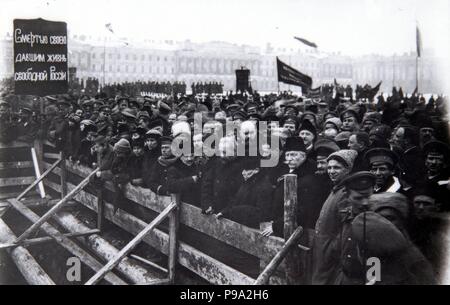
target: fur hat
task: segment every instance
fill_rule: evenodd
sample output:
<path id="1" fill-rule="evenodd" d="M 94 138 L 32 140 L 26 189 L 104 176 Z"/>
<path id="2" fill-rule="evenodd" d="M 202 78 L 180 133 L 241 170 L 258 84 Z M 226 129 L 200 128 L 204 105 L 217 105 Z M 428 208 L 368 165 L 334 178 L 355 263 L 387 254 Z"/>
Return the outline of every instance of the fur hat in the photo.
<path id="1" fill-rule="evenodd" d="M 336 128 L 336 130 L 340 130 L 342 125 L 342 121 L 337 117 L 332 117 L 334 118 L 330 118 L 326 120 L 324 126 L 326 126 L 328 124 L 333 124 Z"/>
<path id="2" fill-rule="evenodd" d="M 355 150 L 346 149 L 342 149 L 329 155 L 327 159 L 327 162 L 331 160 L 335 160 L 341 163 L 348 168 L 351 169 L 353 168 L 354 162 L 358 154 Z"/>

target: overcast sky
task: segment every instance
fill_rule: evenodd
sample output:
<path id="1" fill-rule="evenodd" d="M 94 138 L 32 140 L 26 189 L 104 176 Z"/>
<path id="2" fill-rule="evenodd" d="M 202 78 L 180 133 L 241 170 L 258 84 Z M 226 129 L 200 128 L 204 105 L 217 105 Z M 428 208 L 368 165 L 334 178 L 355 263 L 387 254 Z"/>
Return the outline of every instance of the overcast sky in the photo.
<path id="1" fill-rule="evenodd" d="M 421 29 L 424 47 L 434 49 L 439 55 L 447 56 L 449 52 L 450 29 L 450 13 L 448 0 L 299 0 L 166 0 L 162 1 L 150 0 L 1 0 L 0 25 L 0 33 L 12 32 L 12 19 L 17 18 L 41 18 L 58 21 L 67 21 L 69 30 L 73 33 L 100 36 L 108 35 L 104 25 L 110 22 L 118 36 L 136 39 L 165 39 L 201 41 L 219 40 L 254 45 L 264 45 L 268 42 L 281 47 L 294 47 L 300 45 L 292 36 L 300 36 L 316 43 L 322 51 L 338 51 L 350 55 L 357 55 L 373 53 L 386 54 L 401 53 L 415 50 L 415 25 L 417 20 Z"/>

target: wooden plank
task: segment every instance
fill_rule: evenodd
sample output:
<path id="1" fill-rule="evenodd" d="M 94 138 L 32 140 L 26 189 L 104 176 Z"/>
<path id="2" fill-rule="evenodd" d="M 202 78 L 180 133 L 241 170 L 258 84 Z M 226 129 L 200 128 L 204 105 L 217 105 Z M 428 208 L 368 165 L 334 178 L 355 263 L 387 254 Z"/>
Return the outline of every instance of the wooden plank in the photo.
<path id="1" fill-rule="evenodd" d="M 286 256 L 293 246 L 295 246 L 298 239 L 301 235 L 303 231 L 303 229 L 300 225 L 289 238 L 286 243 L 281 250 L 275 256 L 272 260 L 266 267 L 263 272 L 259 275 L 257 279 L 254 283 L 254 285 L 265 285 L 268 283 L 269 279 L 274 273 L 277 268 L 281 262 Z"/>
<path id="2" fill-rule="evenodd" d="M 74 195 L 85 187 L 89 182 L 90 178 L 98 172 L 99 168 L 97 168 L 93 171 L 79 184 L 68 194 L 63 198 L 48 211 L 44 215 L 38 219 L 24 232 L 19 236 L 16 242 L 19 242 L 25 239 L 34 232 L 38 229 L 49 219 L 59 210 L 64 206 L 64 204 L 74 197 Z M 62 191 L 66 188 L 62 186 Z"/>
<path id="3" fill-rule="evenodd" d="M 48 235 L 54 238 L 56 242 L 71 253 L 79 258 L 79 259 L 93 270 L 95 271 L 99 270 L 103 266 L 100 262 L 84 250 L 74 242 L 65 236 L 59 231 L 48 223 L 44 223 L 41 227 Z M 20 202 L 14 199 L 9 199 L 8 201 L 15 209 L 32 222 L 36 222 L 40 217 L 35 213 L 25 206 Z M 116 285 L 122 285 L 126 284 L 122 279 L 111 273 L 110 273 L 104 278 L 109 282 Z"/>
<path id="4" fill-rule="evenodd" d="M 297 175 L 293 174 L 288 174 L 284 176 L 284 237 L 287 242 L 291 236 L 292 236 L 297 228 Z M 286 254 L 286 266 L 285 270 L 286 278 L 288 284 L 299 284 L 300 273 L 299 272 L 299 261 L 298 248 L 292 249 Z"/>
<path id="5" fill-rule="evenodd" d="M 66 196 L 67 192 L 66 182 L 67 178 L 67 174 L 66 165 L 65 155 L 63 151 L 61 151 L 59 157 L 63 161 L 60 166 L 60 172 L 61 170 L 60 179 L 60 183 L 62 187 L 61 192 L 61 197 L 62 199 Z"/>
<path id="6" fill-rule="evenodd" d="M 54 153 L 44 153 L 44 158 L 51 159 L 58 159 L 60 156 L 60 154 Z"/>
<path id="7" fill-rule="evenodd" d="M 105 265 L 84 284 L 87 285 L 93 285 L 97 283 L 116 266 L 118 265 L 123 258 L 127 255 L 157 226 L 165 219 L 166 219 L 171 212 L 178 206 L 174 203 L 169 206 L 139 232 L 132 240 L 119 251 L 119 253 Z"/>
<path id="8" fill-rule="evenodd" d="M 41 181 L 62 161 L 61 159 L 57 161 L 52 165 L 41 175 L 38 172 L 36 173 L 38 177 L 33 183 L 29 186 L 19 195 L 18 195 L 16 199 L 19 200 L 22 198 L 32 189 L 39 183 L 39 185 L 42 185 L 42 191 L 40 186 L 40 190 L 41 198 L 45 198 L 45 192 Z M 44 191 L 44 196 L 42 196 L 42 194 Z"/>
<path id="9" fill-rule="evenodd" d="M 11 249 L 7 250 L 18 269 L 26 280 L 28 284 L 35 285 L 52 285 L 56 284 L 53 281 L 33 257 L 28 250 L 23 247 L 18 247 Z M 0 218 L 0 241 L 4 243 L 9 243 L 15 240 L 17 238 L 14 234 L 4 221 Z"/>
<path id="10" fill-rule="evenodd" d="M 137 264 L 131 259 L 126 257 L 117 265 L 117 270 L 133 283 L 138 284 L 146 284 L 156 279 L 162 278 L 160 273 L 149 271 Z M 84 238 L 77 238 L 80 242 L 87 246 L 99 256 L 108 262 L 115 257 L 119 252 L 119 250 L 98 234 L 94 234 Z M 90 228 L 72 214 L 65 212 L 59 212 L 54 216 L 55 221 L 67 230 L 71 232 L 90 230 Z"/>
<path id="11" fill-rule="evenodd" d="M 224 264 L 219 261 L 180 241 L 178 253 L 178 260 L 179 264 L 187 268 L 212 284 L 227 285 L 249 285 L 253 283 L 254 279 Z M 134 216 L 120 209 L 114 214 L 112 204 L 105 201 L 105 218 L 125 230 L 132 234 L 137 234 L 145 227 L 146 223 Z M 157 229 L 155 229 L 152 233 L 146 236 L 143 241 L 149 245 L 167 255 L 169 251 L 169 235 Z M 88 208 L 96 212 L 97 209 L 95 196 L 84 191 L 80 191 L 74 198 Z M 50 181 L 43 181 L 47 186 L 55 190 L 59 192 L 60 186 Z M 75 186 L 70 183 L 68 183 L 69 190 Z"/>
<path id="12" fill-rule="evenodd" d="M 42 237 L 24 240 L 20 245 L 20 246 L 25 247 L 55 240 L 51 237 L 46 236 L 48 237 Z M 79 237 L 98 233 L 100 232 L 96 229 L 92 230 L 87 230 L 83 231 L 64 234 L 64 236 L 69 237 Z M 0 249 L 6 249 L 15 247 L 19 246 L 19 245 L 13 242 L 11 243 L 6 243 L 0 244 Z"/>
<path id="13" fill-rule="evenodd" d="M 210 236 L 256 257 L 270 261 L 277 252 L 283 247 L 284 239 L 274 236 L 266 237 L 261 235 L 259 230 L 253 229 L 227 219 L 216 219 L 215 217 L 202 214 L 200 208 L 181 202 L 180 223 Z M 149 209 L 153 210 L 159 213 L 170 204 L 170 197 L 166 196 L 158 196 L 150 190 L 128 184 L 125 193 L 126 198 Z M 83 177 L 88 173 L 90 169 L 77 165 L 73 165 L 66 163 L 68 171 L 81 177 Z M 110 191 L 114 191 L 111 183 L 106 183 L 104 187 Z M 58 174 L 60 173 L 57 168 L 54 173 Z"/>
<path id="14" fill-rule="evenodd" d="M 179 220 L 180 208 L 179 209 L 180 203 L 180 195 L 178 194 L 171 195 L 172 200 L 172 204 L 175 204 L 175 208 L 169 217 L 169 259 L 168 266 L 169 280 L 171 284 L 175 284 L 176 272 L 176 268 L 178 253 L 178 245 L 179 241 L 178 240 Z"/>
<path id="15" fill-rule="evenodd" d="M 0 169 L 20 169 L 29 168 L 33 168 L 33 162 L 31 161 L 18 161 L 14 162 L 0 162 Z"/>
<path id="16" fill-rule="evenodd" d="M 4 143 L 0 142 L 0 149 L 9 148 L 16 148 L 29 147 L 33 146 L 29 143 L 28 143 L 20 141 L 13 141 L 9 143 Z"/>
<path id="17" fill-rule="evenodd" d="M 46 194 L 45 195 L 45 190 L 42 181 L 43 177 L 41 177 L 40 168 L 40 167 L 36 153 L 36 151 L 34 147 L 32 147 L 31 150 L 33 164 L 35 172 L 36 179 L 40 182 L 38 182 L 38 187 L 41 198 L 45 198 Z"/>
<path id="18" fill-rule="evenodd" d="M 0 187 L 10 186 L 27 185 L 31 184 L 35 179 L 34 177 L 17 177 L 13 178 L 0 178 Z"/>

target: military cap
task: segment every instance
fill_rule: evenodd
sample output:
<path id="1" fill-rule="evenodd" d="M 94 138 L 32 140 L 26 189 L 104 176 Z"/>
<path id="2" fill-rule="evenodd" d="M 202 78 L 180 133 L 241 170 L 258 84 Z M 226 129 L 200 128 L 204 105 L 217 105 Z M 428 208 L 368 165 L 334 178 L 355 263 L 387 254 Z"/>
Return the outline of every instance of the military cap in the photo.
<path id="1" fill-rule="evenodd" d="M 144 128 L 139 126 L 135 128 L 132 131 L 132 133 L 136 133 L 140 135 L 140 136 L 144 136 L 146 134 L 147 130 Z"/>
<path id="2" fill-rule="evenodd" d="M 152 129 L 156 127 L 163 127 L 163 123 L 161 119 L 155 119 L 149 122 L 149 129 Z"/>
<path id="3" fill-rule="evenodd" d="M 354 107 L 348 107 L 348 108 L 341 112 L 340 117 L 341 121 L 344 121 L 344 115 L 348 113 L 356 118 L 357 122 L 360 122 L 360 117 L 358 109 L 357 109 Z"/>
<path id="4" fill-rule="evenodd" d="M 167 114 L 171 112 L 173 110 L 170 107 L 170 106 L 163 102 L 160 102 L 159 105 L 158 109 L 161 114 Z"/>
<path id="5" fill-rule="evenodd" d="M 377 123 L 377 124 L 381 122 L 381 114 L 377 112 L 368 112 L 364 115 L 363 122 L 367 121 L 371 121 Z"/>
<path id="6" fill-rule="evenodd" d="M 323 156 L 328 157 L 330 154 L 335 152 L 339 150 L 340 148 L 335 141 L 328 139 L 320 139 L 315 142 L 314 146 L 314 150 L 315 150 L 317 156 Z"/>
<path id="7" fill-rule="evenodd" d="M 160 139 L 162 137 L 162 133 L 158 130 L 154 129 L 150 129 L 150 130 L 146 132 L 145 137 L 146 138 L 151 138 Z"/>
<path id="8" fill-rule="evenodd" d="M 426 143 L 423 148 L 424 155 L 427 156 L 428 154 L 439 155 L 443 155 L 446 160 L 449 156 L 449 146 L 445 143 L 440 141 L 432 140 Z"/>
<path id="9" fill-rule="evenodd" d="M 245 111 L 238 111 L 234 112 L 232 116 L 233 121 L 234 120 L 238 119 L 245 120 L 247 119 L 247 113 L 243 112 Z"/>
<path id="10" fill-rule="evenodd" d="M 128 103 L 129 102 L 129 98 L 124 96 L 120 96 L 119 98 L 118 96 L 117 102 L 119 103 L 123 101 L 126 101 Z"/>
<path id="11" fill-rule="evenodd" d="M 286 116 L 283 121 L 283 125 L 286 124 L 294 124 L 296 127 L 297 129 L 298 125 L 298 121 L 297 117 L 293 116 Z"/>
<path id="12" fill-rule="evenodd" d="M 82 102 L 82 107 L 86 107 L 90 106 L 88 107 L 92 106 L 92 101 L 90 100 L 86 100 Z"/>
<path id="13" fill-rule="evenodd" d="M 121 111 L 121 114 L 127 118 L 132 119 L 136 119 L 136 117 L 133 110 L 134 109 L 126 108 Z"/>
<path id="14" fill-rule="evenodd" d="M 303 138 L 297 137 L 288 137 L 286 140 L 285 146 L 285 150 L 286 152 L 291 151 L 299 151 L 306 152 L 306 148 L 302 139 Z"/>
<path id="15" fill-rule="evenodd" d="M 248 114 L 249 113 L 256 113 L 258 110 L 258 104 L 254 102 L 248 102 L 245 107 L 245 108 Z"/>
<path id="16" fill-rule="evenodd" d="M 52 96 L 45 96 L 45 99 L 50 103 L 56 103 L 54 104 L 58 103 L 58 99 Z"/>
<path id="17" fill-rule="evenodd" d="M 137 101 L 138 100 L 132 99 L 130 99 L 129 102 L 129 107 L 131 107 L 133 105 L 135 105 L 138 109 L 140 105 L 139 104 Z"/>
<path id="18" fill-rule="evenodd" d="M 344 178 L 339 184 L 346 187 L 348 189 L 355 190 L 360 191 L 358 190 L 363 190 L 371 188 L 375 185 L 376 177 L 375 175 L 367 171 L 361 171 L 352 174 Z"/>
<path id="19" fill-rule="evenodd" d="M 231 112 L 242 108 L 241 107 L 239 104 L 232 104 L 226 107 L 227 112 L 228 111 L 232 111 Z"/>
<path id="20" fill-rule="evenodd" d="M 392 166 L 396 165 L 398 160 L 398 156 L 391 150 L 386 148 L 377 147 L 369 150 L 365 153 L 364 158 L 364 159 L 368 160 L 369 164 L 372 164 L 376 162 L 388 163 Z"/>
<path id="21" fill-rule="evenodd" d="M 118 123 L 117 130 L 118 134 L 128 133 L 130 132 L 130 128 L 129 128 L 128 124 L 120 123 L 119 125 Z"/>
<path id="22" fill-rule="evenodd" d="M 173 137 L 169 136 L 162 136 L 160 139 L 160 143 L 163 144 L 171 144 L 173 140 Z"/>
<path id="23" fill-rule="evenodd" d="M 104 111 L 106 109 L 110 109 L 111 112 L 111 107 L 108 105 L 103 105 L 99 107 L 99 111 Z"/>

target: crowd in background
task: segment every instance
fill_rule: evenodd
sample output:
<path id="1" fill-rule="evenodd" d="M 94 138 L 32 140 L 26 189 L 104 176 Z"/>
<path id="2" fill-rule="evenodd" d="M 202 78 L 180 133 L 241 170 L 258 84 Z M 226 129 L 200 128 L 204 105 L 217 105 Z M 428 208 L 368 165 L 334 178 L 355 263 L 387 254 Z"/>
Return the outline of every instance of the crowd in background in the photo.
<path id="1" fill-rule="evenodd" d="M 323 284 L 360 284 L 364 282 L 366 266 L 364 258 L 375 257 L 380 258 L 383 268 L 381 284 L 428 284 L 437 282 L 444 250 L 437 237 L 441 231 L 441 224 L 435 216 L 450 210 L 448 159 L 449 155 L 447 97 L 433 95 L 427 99 L 414 93 L 408 95 L 394 88 L 389 97 L 359 94 L 355 99 L 351 87 L 328 85 L 312 97 L 299 97 L 287 92 L 263 95 L 257 92 L 220 95 L 222 86 L 217 83 L 193 85 L 193 95 L 185 95 L 186 84 L 148 82 L 144 83 L 128 83 L 104 87 L 101 94 L 49 96 L 42 98 L 3 93 L 0 102 L 0 141 L 48 139 L 73 162 L 100 169 L 95 178 L 97 182 L 112 181 L 117 192 L 114 202 L 116 210 L 122 206 L 124 187 L 127 183 L 150 189 L 158 195 L 180 193 L 182 201 L 200 207 L 203 213 L 211 217 L 226 218 L 259 230 L 264 223 L 261 234 L 283 236 L 284 178 L 288 173 L 297 174 L 298 222 L 307 232 L 301 241 L 312 249 L 302 267 L 311 269 L 309 278 L 302 279 L 304 283 Z M 189 152 L 181 156 L 173 155 L 172 142 L 181 137 L 187 139 L 192 152 L 196 149 L 204 152 L 200 157 Z M 241 143 L 248 153 L 250 143 L 256 139 L 258 155 L 237 157 L 232 154 Z M 137 95 L 142 91 L 166 93 L 167 97 L 159 98 Z M 278 160 L 275 167 L 261 167 L 261 161 L 270 157 Z M 228 122 L 235 122 L 238 128 L 230 131 L 225 128 Z M 217 135 L 219 140 L 207 146 L 207 138 Z M 368 93 L 374 89 L 358 86 L 357 91 Z M 194 113 L 201 113 L 202 123 L 194 121 Z M 258 128 L 260 120 L 267 122 L 267 129 Z M 276 135 L 276 145 L 268 139 Z M 41 102 L 44 113 L 39 112 Z"/>

